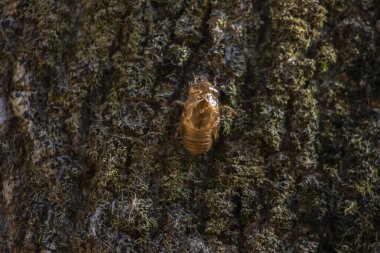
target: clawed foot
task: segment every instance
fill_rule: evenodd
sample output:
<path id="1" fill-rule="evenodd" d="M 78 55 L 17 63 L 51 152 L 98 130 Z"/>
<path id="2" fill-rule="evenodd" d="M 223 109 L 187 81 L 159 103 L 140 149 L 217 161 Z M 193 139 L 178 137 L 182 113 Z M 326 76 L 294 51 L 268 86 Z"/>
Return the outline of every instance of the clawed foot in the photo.
<path id="1" fill-rule="evenodd" d="M 172 102 L 172 106 L 177 106 L 178 105 L 182 107 L 184 107 L 185 103 L 184 102 L 179 100 L 176 100 Z"/>

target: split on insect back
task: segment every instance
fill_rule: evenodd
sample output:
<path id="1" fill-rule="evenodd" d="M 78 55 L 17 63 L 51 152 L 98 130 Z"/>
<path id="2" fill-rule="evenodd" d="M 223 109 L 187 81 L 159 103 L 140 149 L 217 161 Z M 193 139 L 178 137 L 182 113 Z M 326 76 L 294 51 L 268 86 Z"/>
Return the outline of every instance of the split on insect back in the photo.
<path id="1" fill-rule="evenodd" d="M 179 105 L 183 107 L 183 109 L 179 125 L 176 131 L 176 137 L 179 133 L 183 135 L 183 143 L 186 150 L 191 153 L 192 156 L 197 156 L 205 153 L 209 151 L 213 143 L 218 139 L 218 135 L 220 123 L 220 110 L 223 108 L 227 108 L 232 109 L 226 106 L 219 106 L 219 94 L 216 88 L 208 81 L 200 81 L 196 80 L 189 86 L 188 96 L 185 102 L 178 100 L 174 101 L 172 105 Z"/>

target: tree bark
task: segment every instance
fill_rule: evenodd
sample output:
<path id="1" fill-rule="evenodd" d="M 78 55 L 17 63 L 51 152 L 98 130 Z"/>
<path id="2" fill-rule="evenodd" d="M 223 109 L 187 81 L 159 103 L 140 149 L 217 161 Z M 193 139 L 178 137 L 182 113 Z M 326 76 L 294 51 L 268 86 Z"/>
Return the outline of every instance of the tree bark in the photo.
<path id="1" fill-rule="evenodd" d="M 99 1 L 5 0 L 0 3 L 0 193 L 0 252 L 309 252 L 380 252 L 380 99 L 379 2 L 348 0 L 220 1 L 168 0 Z M 238 114 L 222 113 L 219 139 L 208 153 L 194 159 L 173 136 L 180 117 L 180 109 L 170 106 L 175 99 L 186 99 L 188 85 L 195 77 L 214 82 L 221 95 L 221 104 L 231 106 Z"/>

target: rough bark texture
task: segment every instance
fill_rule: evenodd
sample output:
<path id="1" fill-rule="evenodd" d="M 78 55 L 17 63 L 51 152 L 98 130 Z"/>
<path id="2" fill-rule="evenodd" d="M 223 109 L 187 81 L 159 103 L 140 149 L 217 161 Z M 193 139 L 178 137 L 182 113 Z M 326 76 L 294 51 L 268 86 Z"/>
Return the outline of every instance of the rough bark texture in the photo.
<path id="1" fill-rule="evenodd" d="M 379 2 L 368 0 L 249 0 L 234 1 L 188 0 L 104 1 L 2 0 L 0 4 L 0 202 L 0 252 L 328 252 L 380 252 L 380 129 Z M 173 137 L 181 110 L 170 105 L 175 99 L 184 99 L 193 75 L 216 83 L 222 102 L 237 110 L 237 116 L 227 113 L 222 116 L 221 137 L 210 153 L 193 160 Z"/>

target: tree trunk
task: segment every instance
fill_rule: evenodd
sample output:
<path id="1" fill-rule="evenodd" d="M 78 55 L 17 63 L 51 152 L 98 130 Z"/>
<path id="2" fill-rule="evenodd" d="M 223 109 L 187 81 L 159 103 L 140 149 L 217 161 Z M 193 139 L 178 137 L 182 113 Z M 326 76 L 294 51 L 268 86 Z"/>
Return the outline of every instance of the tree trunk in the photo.
<path id="1" fill-rule="evenodd" d="M 380 99 L 379 2 L 350 0 L 218 1 L 149 0 L 103 1 L 3 0 L 0 4 L 0 170 L 0 252 L 340 252 L 380 252 Z M 174 100 L 186 98 L 188 85 L 195 77 L 213 82 L 221 94 L 221 104 L 234 108 L 236 115 L 225 111 L 221 117 L 220 137 L 208 153 L 197 158 L 191 157 L 174 135 L 181 111 L 171 105 Z"/>

